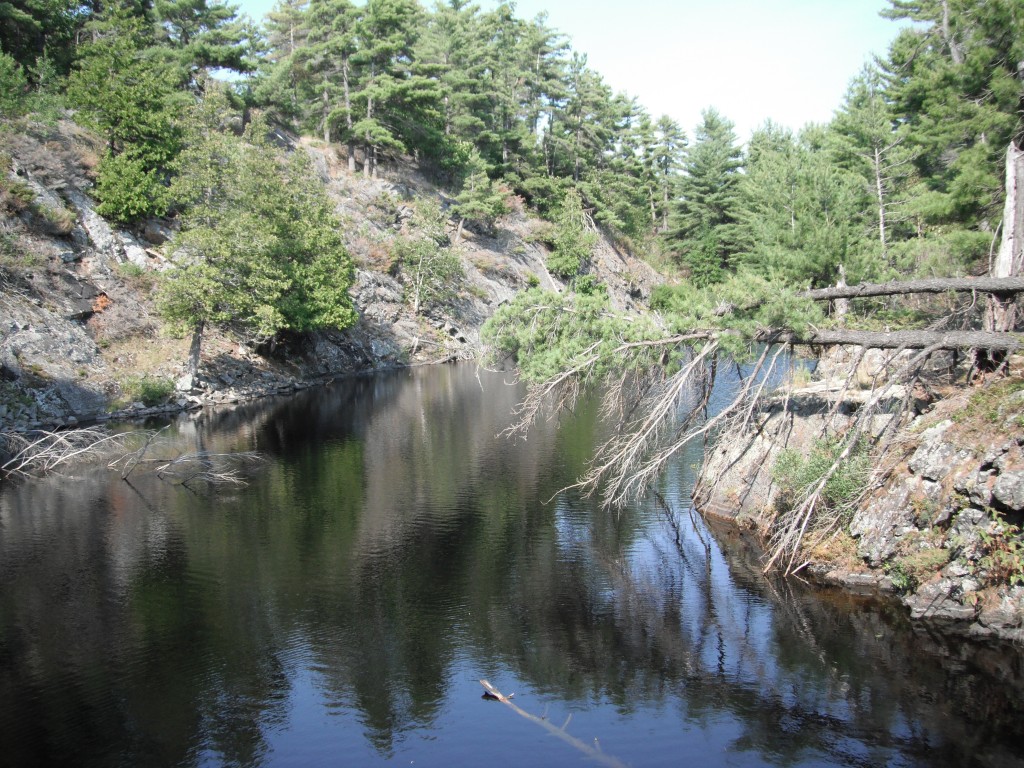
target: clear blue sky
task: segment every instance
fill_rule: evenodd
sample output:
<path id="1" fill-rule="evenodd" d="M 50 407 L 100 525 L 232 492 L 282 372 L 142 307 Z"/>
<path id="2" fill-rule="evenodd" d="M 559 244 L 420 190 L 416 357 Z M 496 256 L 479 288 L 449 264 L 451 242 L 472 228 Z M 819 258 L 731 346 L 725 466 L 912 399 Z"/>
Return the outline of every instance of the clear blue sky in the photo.
<path id="1" fill-rule="evenodd" d="M 549 25 L 569 36 L 574 49 L 587 54 L 590 66 L 601 74 L 612 88 L 635 97 L 655 117 L 667 113 L 691 135 L 704 107 L 713 106 L 735 123 L 741 141 L 768 118 L 796 130 L 809 122 L 826 122 L 840 104 L 849 82 L 874 53 L 883 54 L 899 29 L 895 22 L 881 18 L 878 12 L 889 5 L 885 0 L 517 0 L 518 16 L 529 19 L 546 10 Z M 258 21 L 273 6 L 273 0 L 242 0 L 240 8 Z M 484 10 L 495 8 L 499 0 L 476 0 Z"/>

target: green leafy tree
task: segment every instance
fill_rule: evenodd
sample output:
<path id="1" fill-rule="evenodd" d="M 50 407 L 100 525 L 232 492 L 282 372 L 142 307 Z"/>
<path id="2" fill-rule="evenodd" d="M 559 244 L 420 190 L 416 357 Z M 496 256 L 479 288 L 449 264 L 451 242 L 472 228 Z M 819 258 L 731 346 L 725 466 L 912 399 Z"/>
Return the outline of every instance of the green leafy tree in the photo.
<path id="1" fill-rule="evenodd" d="M 175 327 L 192 333 L 189 369 L 194 376 L 198 369 L 203 332 L 207 325 L 233 324 L 254 334 L 257 339 L 269 340 L 282 330 L 306 331 L 322 327 L 345 328 L 356 319 L 346 290 L 351 282 L 351 263 L 338 232 L 339 224 L 305 154 L 297 152 L 286 158 L 266 139 L 267 125 L 257 115 L 241 139 L 222 129 L 228 115 L 223 97 L 209 98 L 191 115 L 186 145 L 177 162 L 172 194 L 182 210 L 182 228 L 174 243 L 176 269 L 169 272 L 161 290 L 160 306 L 163 316 Z"/>
<path id="2" fill-rule="evenodd" d="M 835 163 L 826 146 L 827 135 L 821 128 L 807 128 L 797 138 L 789 131 L 768 122 L 751 137 L 745 171 L 740 186 L 741 202 L 736 229 L 739 249 L 732 262 L 767 278 L 795 287 L 822 287 L 834 284 L 842 265 L 854 281 L 884 274 L 884 267 L 871 243 L 864 212 L 871 210 L 871 196 L 864 177 Z"/>
<path id="3" fill-rule="evenodd" d="M 464 225 L 467 221 L 479 223 L 490 229 L 497 218 L 508 211 L 504 192 L 487 176 L 486 167 L 478 152 L 474 150 L 467 164 L 466 177 L 453 209 L 454 214 L 460 219 L 456 239 L 461 240 Z"/>
<path id="4" fill-rule="evenodd" d="M 169 63 L 171 71 L 176 71 L 179 84 L 195 88 L 211 69 L 224 69 L 239 73 L 251 72 L 255 66 L 250 57 L 257 34 L 250 21 L 238 16 L 238 7 L 218 0 L 154 0 L 152 11 L 156 24 L 156 52 Z"/>
<path id="5" fill-rule="evenodd" d="M 358 90 L 353 94 L 354 109 L 360 117 L 350 129 L 354 138 L 363 143 L 365 155 L 364 172 L 365 176 L 375 176 L 378 163 L 384 155 L 402 153 L 424 141 L 428 135 L 432 136 L 439 119 L 438 104 L 441 97 L 435 82 L 413 72 L 413 49 L 422 19 L 422 11 L 415 0 L 368 0 L 357 31 L 362 45 L 352 58 L 361 67 L 361 79 Z"/>
<path id="6" fill-rule="evenodd" d="M 656 123 L 654 141 L 650 148 L 650 156 L 649 161 L 652 167 L 653 186 L 650 191 L 652 214 L 652 221 L 662 233 L 668 230 L 671 201 L 675 198 L 679 175 L 682 170 L 687 144 L 686 134 L 678 124 L 666 115 L 662 115 Z"/>
<path id="7" fill-rule="evenodd" d="M 0 5 L 0 49 L 18 63 L 27 74 L 31 74 L 34 68 L 40 60 L 48 59 L 62 77 L 67 74 L 72 62 L 75 34 L 81 23 L 82 18 L 88 15 L 88 6 L 63 0 L 1 0 Z"/>
<path id="8" fill-rule="evenodd" d="M 352 96 L 355 80 L 353 57 L 358 49 L 358 26 L 361 12 L 348 0 L 311 0 L 304 15 L 303 34 L 305 41 L 283 64 L 290 67 L 305 84 L 311 105 L 310 114 L 315 116 L 324 141 L 329 143 L 338 124 L 342 124 L 345 138 L 348 143 L 348 161 L 350 173 L 355 171 L 355 141 Z"/>
<path id="9" fill-rule="evenodd" d="M 173 77 L 165 65 L 150 56 L 152 38 L 147 24 L 129 4 L 110 6 L 87 25 L 91 40 L 83 46 L 77 67 L 68 80 L 69 101 L 79 109 L 79 120 L 99 131 L 106 139 L 107 148 L 98 168 L 97 195 L 100 201 L 99 212 L 126 223 L 148 215 L 162 215 L 167 209 L 166 187 L 167 170 L 179 147 L 179 133 L 173 117 L 189 98 L 173 88 Z"/>
<path id="10" fill-rule="evenodd" d="M 14 117 L 20 115 L 26 108 L 28 85 L 23 69 L 14 58 L 0 51 L 0 117 Z"/>
<path id="11" fill-rule="evenodd" d="M 438 3 L 435 10 L 428 18 L 424 33 L 417 40 L 414 51 L 415 72 L 436 82 L 439 96 L 441 134 L 433 155 L 444 170 L 451 174 L 464 173 L 463 165 L 470 157 L 463 147 L 472 147 L 472 141 L 485 125 L 480 116 L 486 99 L 480 88 L 484 70 L 484 57 L 487 44 L 479 17 L 479 7 L 464 0 L 449 0 Z"/>
<path id="12" fill-rule="evenodd" d="M 917 23 L 900 32 L 883 64 L 888 81 L 885 93 L 905 127 L 908 146 L 914 150 L 914 164 L 921 182 L 913 188 L 908 210 L 918 215 L 921 225 L 957 223 L 970 228 L 983 224 L 992 228 L 1000 216 L 1002 203 L 1002 160 L 1007 145 L 1019 129 L 1022 88 L 1018 62 L 1024 60 L 1024 8 L 1015 0 L 960 1 L 952 0 L 892 1 L 892 8 L 884 14 L 891 18 L 910 19 Z"/>
<path id="13" fill-rule="evenodd" d="M 852 83 L 847 93 L 843 107 L 838 111 L 830 126 L 833 143 L 833 154 L 841 166 L 859 173 L 863 178 L 873 200 L 874 219 L 881 261 L 888 262 L 894 225 L 901 220 L 898 209 L 912 169 L 913 154 L 906 146 L 906 131 L 897 130 L 898 122 L 886 97 L 881 73 L 875 67 L 867 67 Z"/>

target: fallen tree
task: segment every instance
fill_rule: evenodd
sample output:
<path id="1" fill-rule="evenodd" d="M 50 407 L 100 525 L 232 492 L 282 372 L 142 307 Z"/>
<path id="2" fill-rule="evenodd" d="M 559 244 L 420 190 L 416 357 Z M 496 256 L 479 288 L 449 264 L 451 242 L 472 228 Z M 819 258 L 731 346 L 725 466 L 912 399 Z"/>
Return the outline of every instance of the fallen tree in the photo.
<path id="1" fill-rule="evenodd" d="M 974 292 L 1009 296 L 1024 293 L 1024 278 L 1014 277 L 968 277 L 966 278 L 932 278 L 882 283 L 865 283 L 857 285 L 833 287 L 803 291 L 798 295 L 814 300 L 827 300 L 917 294 L 922 293 L 935 294 L 953 292 Z"/>
<path id="2" fill-rule="evenodd" d="M 971 329 L 913 329 L 882 332 L 829 327 L 818 301 L 843 297 L 876 296 L 972 289 L 1008 296 L 1024 289 L 1024 281 L 1015 278 L 912 281 L 811 292 L 790 291 L 747 277 L 745 283 L 721 286 L 717 295 L 703 294 L 686 285 L 663 305 L 664 313 L 637 317 L 617 316 L 599 296 L 562 296 L 529 290 L 497 312 L 483 331 L 492 361 L 510 356 L 530 385 L 512 433 L 523 433 L 537 417 L 571 407 L 587 388 L 601 388 L 605 418 L 617 426 L 612 436 L 599 448 L 587 471 L 573 487 L 586 494 L 600 493 L 605 505 L 619 506 L 643 494 L 669 461 L 694 439 L 707 443 L 724 434 L 738 435 L 760 423 L 764 399 L 791 375 L 790 359 L 795 345 L 817 347 L 841 345 L 859 348 L 847 375 L 844 391 L 835 393 L 836 408 L 846 389 L 866 385 L 855 375 L 867 348 L 889 351 L 883 364 L 872 369 L 862 403 L 846 433 L 839 436 L 833 462 L 777 522 L 766 565 L 792 570 L 806 535 L 827 535 L 840 519 L 823 508 L 826 484 L 867 442 L 883 452 L 896 429 L 913 411 L 912 389 L 925 383 L 935 355 L 946 350 L 982 350 L 1007 354 L 1022 347 L 1021 334 Z M 889 417 L 883 434 L 868 428 L 873 418 L 884 412 Z M 722 371 L 730 372 L 732 392 L 721 393 Z M 718 384 L 716 409 L 709 407 Z"/>

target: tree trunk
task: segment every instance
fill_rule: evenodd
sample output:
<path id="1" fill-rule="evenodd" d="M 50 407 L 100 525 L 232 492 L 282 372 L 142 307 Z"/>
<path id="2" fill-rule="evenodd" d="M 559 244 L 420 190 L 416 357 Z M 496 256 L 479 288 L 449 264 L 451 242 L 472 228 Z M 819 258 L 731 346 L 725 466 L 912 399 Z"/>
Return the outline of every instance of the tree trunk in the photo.
<path id="1" fill-rule="evenodd" d="M 882 173 L 882 159 L 881 150 L 876 146 L 873 153 L 873 164 L 875 179 L 876 192 L 878 207 L 878 222 L 879 234 L 882 256 L 888 262 L 886 223 L 885 188 Z"/>
<path id="2" fill-rule="evenodd" d="M 1024 183 L 1024 153 L 1011 142 L 1007 150 L 1006 163 L 1006 194 L 1002 226 L 1002 238 L 997 256 L 990 269 L 990 278 L 1017 279 L 1022 270 L 1022 252 L 1024 248 L 1024 192 L 1021 188 Z M 1011 331 L 1016 325 L 1016 308 L 1014 298 L 1008 295 L 994 295 L 989 300 L 986 310 L 985 329 L 992 331 Z"/>
<path id="3" fill-rule="evenodd" d="M 330 110 L 329 93 L 326 80 L 322 90 L 322 117 L 323 139 L 326 145 L 330 143 L 330 129 L 329 114 Z"/>
<path id="4" fill-rule="evenodd" d="M 950 23 L 950 15 L 949 0 L 942 0 L 942 15 L 941 28 L 943 39 L 949 50 L 951 58 L 954 64 L 959 65 L 964 63 L 964 56 L 961 48 L 954 38 L 952 34 Z"/>
<path id="5" fill-rule="evenodd" d="M 938 332 L 913 330 L 909 331 L 879 332 L 848 330 L 821 330 L 802 335 L 787 331 L 781 332 L 766 331 L 758 334 L 758 341 L 816 346 L 851 345 L 884 349 L 921 349 L 930 348 L 951 350 L 956 349 L 981 349 L 1006 352 L 1017 350 L 1024 344 L 1018 334 L 980 331 L 966 331 Z"/>
<path id="6" fill-rule="evenodd" d="M 849 312 L 849 299 L 843 298 L 837 298 L 834 303 L 835 313 L 840 325 L 845 325 L 846 318 Z M 839 265 L 838 270 L 839 275 L 836 286 L 839 289 L 848 287 L 846 281 L 846 273 L 844 265 Z"/>
<path id="7" fill-rule="evenodd" d="M 923 293 L 974 292 L 1009 296 L 1024 292 L 1024 278 L 1016 277 L 978 277 L 976 278 L 933 278 L 877 284 L 866 283 L 847 287 L 836 287 L 810 290 L 802 292 L 798 296 L 815 300 L 828 300 Z"/>
<path id="8" fill-rule="evenodd" d="M 352 131 L 353 124 L 350 92 L 348 72 L 348 56 L 344 56 L 342 64 L 343 84 L 343 89 L 346 112 L 346 124 L 348 140 L 347 144 L 348 156 L 348 171 L 350 175 L 355 174 L 355 140 Z"/>
<path id="9" fill-rule="evenodd" d="M 194 380 L 198 376 L 200 361 L 202 337 L 204 329 L 204 322 L 200 321 L 194 328 L 188 356 L 188 366 L 187 371 L 189 376 Z"/>

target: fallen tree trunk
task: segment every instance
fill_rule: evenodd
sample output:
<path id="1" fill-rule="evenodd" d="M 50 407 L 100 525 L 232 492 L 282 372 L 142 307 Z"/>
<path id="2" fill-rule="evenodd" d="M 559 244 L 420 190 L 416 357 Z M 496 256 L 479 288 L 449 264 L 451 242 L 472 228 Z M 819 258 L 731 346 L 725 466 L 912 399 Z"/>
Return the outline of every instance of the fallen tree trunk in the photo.
<path id="1" fill-rule="evenodd" d="M 1009 296 L 1024 292 L 1024 278 L 1016 277 L 972 277 L 970 278 L 931 278 L 874 284 L 868 283 L 858 285 L 826 288 L 803 291 L 799 296 L 816 300 L 825 300 L 911 294 L 918 293 L 977 292 Z"/>
<path id="2" fill-rule="evenodd" d="M 757 335 L 757 341 L 779 343 L 779 342 L 813 346 L 850 345 L 883 349 L 923 349 L 928 348 L 949 350 L 960 349 L 981 349 L 1011 352 L 1022 347 L 1022 334 L 981 331 L 961 331 L 939 332 L 919 330 L 909 330 L 886 332 L 862 331 L 841 329 L 837 330 L 820 330 L 800 335 L 790 331 L 765 331 Z"/>

